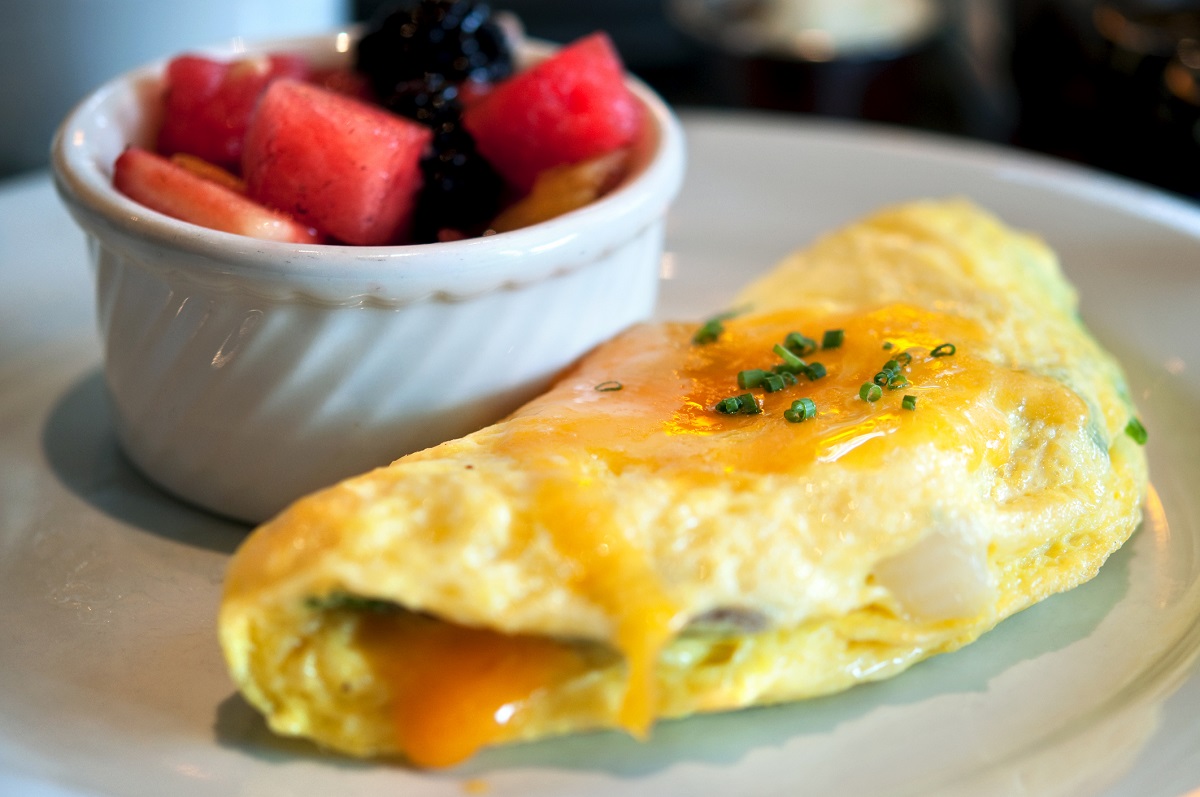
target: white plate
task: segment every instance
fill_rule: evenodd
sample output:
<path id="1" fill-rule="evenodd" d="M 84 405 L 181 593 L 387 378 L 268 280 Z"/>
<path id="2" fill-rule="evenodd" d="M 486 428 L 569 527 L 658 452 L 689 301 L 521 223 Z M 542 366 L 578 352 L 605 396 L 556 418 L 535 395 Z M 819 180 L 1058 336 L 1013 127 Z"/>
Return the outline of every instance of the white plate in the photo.
<path id="1" fill-rule="evenodd" d="M 1183 795 L 1200 787 L 1200 351 L 1200 211 L 1186 203 L 1079 169 L 994 148 L 886 131 L 767 117 L 692 115 L 685 118 L 691 153 L 689 177 L 669 225 L 661 315 L 695 319 L 721 307 L 735 288 L 814 235 L 887 203 L 922 196 L 967 195 L 1019 226 L 1039 230 L 1058 251 L 1082 294 L 1085 319 L 1126 364 L 1147 424 L 1154 491 L 1143 528 L 1093 582 L 1017 615 L 965 650 L 927 661 L 896 679 L 807 703 L 662 724 L 645 745 L 616 734 L 597 734 L 483 753 L 455 771 L 425 773 L 323 755 L 305 743 L 275 739 L 232 690 L 212 630 L 224 564 L 246 530 L 176 503 L 136 476 L 117 451 L 102 387 L 84 245 L 42 176 L 0 183 L 0 794 L 5 795 L 530 795 L 835 795 L 1030 794 Z"/>

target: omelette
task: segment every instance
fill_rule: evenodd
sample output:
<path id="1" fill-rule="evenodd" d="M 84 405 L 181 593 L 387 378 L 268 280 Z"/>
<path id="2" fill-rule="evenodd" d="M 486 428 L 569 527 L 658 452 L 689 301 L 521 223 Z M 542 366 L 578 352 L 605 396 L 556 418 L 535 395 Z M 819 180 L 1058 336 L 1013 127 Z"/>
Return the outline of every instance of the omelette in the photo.
<path id="1" fill-rule="evenodd" d="M 219 635 L 232 679 L 274 731 L 355 756 L 401 756 L 417 766 L 451 766 L 486 746 L 614 727 L 643 738 L 659 719 L 798 700 L 893 676 L 928 656 L 960 648 L 1022 608 L 1088 580 L 1137 527 L 1147 487 L 1144 434 L 1118 365 L 1091 337 L 1077 315 L 1077 299 L 1048 246 L 961 199 L 900 204 L 828 234 L 747 287 L 714 319 L 637 325 L 591 352 L 548 391 L 499 423 L 304 497 L 250 534 L 230 563 L 219 618 Z"/>

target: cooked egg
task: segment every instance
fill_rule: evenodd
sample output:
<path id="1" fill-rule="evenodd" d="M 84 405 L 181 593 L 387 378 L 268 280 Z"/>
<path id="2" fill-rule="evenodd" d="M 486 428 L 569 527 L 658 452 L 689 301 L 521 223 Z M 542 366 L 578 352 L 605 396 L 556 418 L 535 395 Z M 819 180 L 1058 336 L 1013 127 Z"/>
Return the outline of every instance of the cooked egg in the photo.
<path id="1" fill-rule="evenodd" d="M 275 730 L 357 756 L 399 754 L 425 767 L 453 764 L 487 745 L 596 728 L 620 728 L 644 737 L 657 719 L 800 699 L 896 674 L 922 658 L 967 644 L 1014 611 L 1089 579 L 1138 524 L 1147 478 L 1142 449 L 1124 430 L 1133 415 L 1119 369 L 1076 319 L 1074 295 L 1047 247 L 963 201 L 904 204 L 837 231 L 784 263 L 732 303 L 748 310 L 713 321 L 640 325 L 598 348 L 546 394 L 498 424 L 303 498 L 251 535 L 231 563 L 220 618 L 221 639 L 235 683 Z"/>

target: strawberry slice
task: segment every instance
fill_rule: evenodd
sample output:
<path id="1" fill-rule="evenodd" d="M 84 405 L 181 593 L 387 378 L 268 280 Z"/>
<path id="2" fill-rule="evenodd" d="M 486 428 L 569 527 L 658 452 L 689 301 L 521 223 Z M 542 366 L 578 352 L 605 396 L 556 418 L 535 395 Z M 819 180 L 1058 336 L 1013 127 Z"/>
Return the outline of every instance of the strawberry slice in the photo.
<path id="1" fill-rule="evenodd" d="M 418 163 L 433 137 L 431 128 L 347 96 L 307 83 L 282 78 L 270 84 L 251 119 L 243 153 L 243 172 L 249 196 L 283 211 L 345 243 L 356 245 L 378 245 L 402 242 L 410 229 L 417 194 L 424 180 Z"/>
<path id="2" fill-rule="evenodd" d="M 156 147 L 160 154 L 188 153 L 230 170 L 239 168 L 243 141 L 249 118 L 260 96 L 271 82 L 282 77 L 305 79 L 312 73 L 307 60 L 298 54 L 277 53 L 247 57 L 231 61 L 220 61 L 197 55 L 181 55 L 170 61 L 165 72 L 164 116 Z"/>
<path id="3" fill-rule="evenodd" d="M 473 135 L 479 152 L 511 183 L 523 191 L 529 191 L 541 171 L 557 166 L 587 160 L 631 144 L 642 125 L 642 108 L 625 83 L 623 64 L 609 37 L 600 31 L 577 40 L 538 64 L 498 84 L 465 107 L 462 118 L 466 128 Z"/>
<path id="4" fill-rule="evenodd" d="M 316 231 L 283 214 L 268 208 L 223 185 L 201 176 L 157 154 L 131 146 L 115 161 L 113 182 L 117 190 L 145 206 L 171 217 L 216 230 L 263 239 L 297 243 L 321 243 L 323 238 Z"/>

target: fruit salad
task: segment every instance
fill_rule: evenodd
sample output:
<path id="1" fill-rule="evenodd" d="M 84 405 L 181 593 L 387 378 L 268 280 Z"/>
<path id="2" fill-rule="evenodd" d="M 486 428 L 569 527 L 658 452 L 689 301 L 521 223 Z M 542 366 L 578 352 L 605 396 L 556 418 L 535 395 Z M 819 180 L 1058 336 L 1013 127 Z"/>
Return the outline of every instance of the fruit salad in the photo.
<path id="1" fill-rule="evenodd" d="M 424 0 L 386 15 L 361 36 L 349 66 L 325 69 L 297 54 L 282 52 L 225 60 L 187 54 L 169 61 L 163 79 L 163 120 L 152 148 L 129 146 L 114 163 L 114 187 L 134 200 L 167 215 L 213 229 L 270 240 L 369 246 L 447 241 L 511 230 L 549 219 L 596 200 L 618 184 L 629 168 L 630 152 L 644 125 L 642 106 L 628 88 L 621 59 L 608 36 L 600 31 L 572 42 L 524 70 L 515 70 L 513 25 L 503 25 L 485 4 L 466 0 Z"/>

